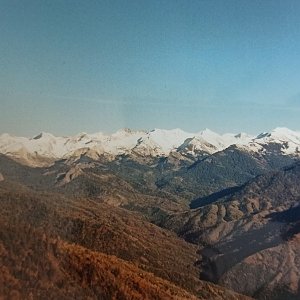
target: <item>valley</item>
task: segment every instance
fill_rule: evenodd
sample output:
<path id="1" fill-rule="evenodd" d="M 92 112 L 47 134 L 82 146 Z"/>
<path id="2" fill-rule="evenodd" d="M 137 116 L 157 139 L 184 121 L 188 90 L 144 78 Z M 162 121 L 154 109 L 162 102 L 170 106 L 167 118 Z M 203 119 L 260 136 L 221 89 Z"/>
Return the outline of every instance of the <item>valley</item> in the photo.
<path id="1" fill-rule="evenodd" d="M 173 130 L 133 131 L 125 129 L 112 134 L 80 134 L 73 137 L 56 137 L 45 132 L 33 138 L 14 137 L 6 134 L 0 135 L 0 187 L 1 223 L 0 256 L 3 276 L 0 282 L 0 292 L 4 297 L 18 299 L 41 298 L 48 290 L 50 299 L 68 299 L 76 297 L 90 299 L 296 299 L 300 296 L 299 215 L 300 187 L 300 133 L 284 128 L 277 128 L 272 131 L 254 136 L 243 134 L 217 134 L 209 130 L 193 134 L 177 129 Z"/>

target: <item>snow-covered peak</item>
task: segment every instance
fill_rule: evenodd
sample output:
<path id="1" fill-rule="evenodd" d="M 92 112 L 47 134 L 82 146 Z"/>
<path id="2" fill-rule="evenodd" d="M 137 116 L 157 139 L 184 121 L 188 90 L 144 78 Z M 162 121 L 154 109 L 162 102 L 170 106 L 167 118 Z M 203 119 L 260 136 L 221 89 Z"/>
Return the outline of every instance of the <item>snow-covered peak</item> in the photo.
<path id="1" fill-rule="evenodd" d="M 195 136 L 194 135 L 194 134 L 186 132 L 182 130 L 177 128 L 177 129 L 166 130 L 162 129 L 155 129 L 149 132 L 146 137 L 145 141 L 150 141 L 155 144 L 159 145 L 159 146 L 164 154 L 168 154 L 173 150 L 181 145 L 187 138 Z"/>
<path id="2" fill-rule="evenodd" d="M 205 130 L 200 131 L 197 135 L 205 137 L 216 137 L 220 136 L 219 134 L 207 128 L 203 129 Z"/>
<path id="3" fill-rule="evenodd" d="M 40 139 L 46 140 L 55 139 L 55 136 L 50 133 L 45 132 L 41 132 L 41 133 L 37 135 L 32 138 L 34 140 L 42 140 Z"/>
<path id="4" fill-rule="evenodd" d="M 255 137 L 253 136 L 243 132 L 240 133 L 236 134 L 235 133 L 235 138 L 238 139 L 243 140 L 252 139 Z"/>
<path id="5" fill-rule="evenodd" d="M 206 128 L 202 130 L 198 133 L 201 133 L 206 134 L 204 133 L 209 134 L 217 134 L 217 133 L 208 128 Z"/>
<path id="6" fill-rule="evenodd" d="M 287 142 L 289 141 L 298 143 L 299 141 L 300 143 L 300 132 L 294 131 L 284 127 L 278 127 L 268 133 L 261 134 L 256 138 L 259 139 L 263 139 L 279 141 L 283 142 Z"/>
<path id="7" fill-rule="evenodd" d="M 101 138 L 105 136 L 107 136 L 102 132 L 94 132 L 96 133 L 88 134 L 91 136 L 95 138 Z"/>
<path id="8" fill-rule="evenodd" d="M 267 151 L 266 149 L 268 145 L 272 144 L 276 144 L 281 145 L 280 150 L 282 154 L 291 155 L 299 155 L 300 145 L 300 132 L 291 130 L 287 128 L 283 127 L 279 127 L 269 132 L 264 132 L 260 134 L 254 139 L 253 139 L 252 143 L 249 143 L 249 149 L 254 150 L 262 147 L 263 151 Z"/>
<path id="9" fill-rule="evenodd" d="M 227 133 L 222 135 L 223 142 L 226 147 L 227 147 L 234 144 L 240 145 L 244 145 L 249 143 L 249 142 L 253 140 L 254 136 L 249 135 L 245 133 L 241 133 L 235 134 L 231 133 Z"/>
<path id="10" fill-rule="evenodd" d="M 21 139 L 18 137 L 16 137 L 11 135 L 7 133 L 4 133 L 0 135 L 0 149 L 1 147 L 1 146 L 11 143 L 17 140 L 17 139 Z"/>
<path id="11" fill-rule="evenodd" d="M 120 129 L 111 135 L 114 136 L 122 136 L 120 137 L 130 135 L 134 132 L 130 129 L 128 128 L 124 128 Z"/>
<path id="12" fill-rule="evenodd" d="M 282 153 L 289 154 L 299 153 L 300 145 L 300 132 L 295 131 L 285 128 L 276 128 L 270 132 L 261 134 L 256 137 L 243 133 L 236 134 L 230 133 L 221 135 L 208 129 L 195 133 L 186 132 L 178 128 L 169 130 L 161 129 L 156 128 L 150 131 L 133 131 L 129 129 L 122 129 L 110 135 L 107 135 L 101 132 L 90 134 L 84 132 L 73 136 L 65 137 L 59 137 L 55 136 L 50 133 L 43 132 L 33 138 L 17 137 L 6 134 L 0 135 L 0 153 L 16 157 L 43 157 L 49 160 L 54 160 L 71 157 L 75 153 L 85 153 L 90 150 L 98 156 L 102 154 L 112 157 L 125 154 L 129 155 L 134 154 L 149 156 L 167 156 L 174 151 L 196 156 L 205 153 L 211 154 L 223 150 L 231 145 L 241 145 L 243 149 L 249 149 L 249 151 L 264 151 L 270 143 L 278 143 L 282 145 Z"/>
<path id="13" fill-rule="evenodd" d="M 271 131 L 273 132 L 271 133 L 282 134 L 293 134 L 296 132 L 286 127 L 277 127 Z"/>
<path id="14" fill-rule="evenodd" d="M 220 149 L 220 150 L 226 147 L 227 145 L 227 144 L 223 137 L 219 134 L 211 130 L 206 128 L 206 129 L 196 134 L 196 136 L 203 138 L 205 141 L 214 146 L 218 149 Z"/>
<path id="15" fill-rule="evenodd" d="M 128 129 L 121 129 L 114 133 L 106 136 L 101 139 L 101 143 L 103 147 L 105 153 L 116 155 L 127 154 L 136 146 L 137 142 L 141 137 L 146 135 L 146 133 L 144 132 L 132 131 Z"/>
<path id="16" fill-rule="evenodd" d="M 196 155 L 205 153 L 210 154 L 211 154 L 219 150 L 219 149 L 205 140 L 200 136 L 200 137 L 194 136 L 196 137 L 189 138 L 184 141 L 184 143 L 177 148 L 177 151 L 186 154 Z"/>
<path id="17" fill-rule="evenodd" d="M 128 128 L 122 128 L 111 135 L 111 138 L 115 138 L 117 139 L 121 138 L 121 139 L 126 137 L 138 135 L 136 134 L 144 134 L 147 132 L 143 131 L 138 131 L 132 130 Z"/>

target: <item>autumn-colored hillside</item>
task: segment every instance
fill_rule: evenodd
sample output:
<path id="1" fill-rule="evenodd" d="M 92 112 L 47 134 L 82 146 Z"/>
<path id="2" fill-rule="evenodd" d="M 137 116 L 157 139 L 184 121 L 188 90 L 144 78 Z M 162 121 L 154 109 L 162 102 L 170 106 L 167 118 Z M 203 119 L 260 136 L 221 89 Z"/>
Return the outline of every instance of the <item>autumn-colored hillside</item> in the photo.
<path id="1" fill-rule="evenodd" d="M 7 299 L 133 299 L 196 299 L 196 297 L 165 280 L 156 277 L 152 274 L 143 271 L 138 268 L 115 257 L 96 252 L 83 247 L 65 242 L 60 239 L 49 238 L 43 231 L 34 229 L 30 226 L 23 224 L 13 225 L 1 224 L 1 246 L 0 257 L 1 263 L 0 294 Z"/>
<path id="2" fill-rule="evenodd" d="M 195 265 L 197 259 L 196 248 L 176 237 L 176 235 L 149 223 L 134 213 L 85 199 L 72 199 L 51 194 L 34 192 L 27 188 L 6 181 L 0 184 L 0 206 L 1 210 L 0 227 L 0 258 L 1 266 L 0 293 L 6 299 L 197 299 L 245 299 L 245 298 L 223 288 L 198 280 L 199 273 Z"/>

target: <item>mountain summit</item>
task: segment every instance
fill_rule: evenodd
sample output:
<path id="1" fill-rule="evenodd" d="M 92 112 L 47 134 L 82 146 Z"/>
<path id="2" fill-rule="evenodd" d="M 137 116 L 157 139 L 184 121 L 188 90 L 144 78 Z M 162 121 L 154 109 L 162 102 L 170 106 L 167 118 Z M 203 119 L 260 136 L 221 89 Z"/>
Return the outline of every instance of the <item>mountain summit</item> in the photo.
<path id="1" fill-rule="evenodd" d="M 148 132 L 144 131 L 133 131 L 127 128 L 118 131 L 110 135 L 103 134 L 102 132 L 92 134 L 82 133 L 74 136 L 64 137 L 57 137 L 49 133 L 43 132 L 32 138 L 20 137 L 15 137 L 8 134 L 2 134 L 0 137 L 0 153 L 25 161 L 30 162 L 30 158 L 46 158 L 48 162 L 71 157 L 81 149 L 88 149 L 98 153 L 100 155 L 107 155 L 114 157 L 121 155 L 138 155 L 156 157 L 166 157 L 174 152 L 185 154 L 188 150 L 190 155 L 195 156 L 205 153 L 210 154 L 223 150 L 232 145 L 242 145 L 245 150 L 257 152 L 262 152 L 271 145 L 276 144 L 281 150 L 283 154 L 294 155 L 299 155 L 300 141 L 300 132 L 294 131 L 287 128 L 276 128 L 270 132 L 252 136 L 245 133 L 237 133 L 239 134 L 228 133 L 221 135 L 208 129 L 195 133 L 186 132 L 178 128 L 170 130 L 160 129 L 157 128 Z"/>

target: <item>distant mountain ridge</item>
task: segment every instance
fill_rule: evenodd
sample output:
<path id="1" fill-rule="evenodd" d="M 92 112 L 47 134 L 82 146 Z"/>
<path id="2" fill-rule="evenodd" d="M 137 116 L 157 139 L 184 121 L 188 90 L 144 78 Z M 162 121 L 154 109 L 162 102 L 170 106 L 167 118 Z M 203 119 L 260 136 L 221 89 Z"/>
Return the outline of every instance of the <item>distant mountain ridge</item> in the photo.
<path id="1" fill-rule="evenodd" d="M 245 133 L 234 134 L 228 133 L 221 135 L 208 129 L 195 133 L 186 132 L 178 128 L 170 130 L 156 129 L 149 131 L 133 131 L 129 129 L 122 129 L 110 135 L 100 132 L 92 134 L 81 133 L 74 136 L 64 137 L 57 137 L 49 133 L 43 132 L 33 138 L 17 137 L 7 134 L 0 135 L 0 153 L 10 156 L 30 165 L 47 165 L 57 160 L 70 158 L 84 153 L 95 159 L 102 156 L 112 160 L 118 156 L 123 155 L 157 157 L 168 157 L 171 153 L 180 155 L 182 159 L 189 157 L 193 158 L 204 155 L 210 155 L 223 150 L 233 145 L 237 145 L 242 150 L 263 154 L 270 150 L 279 152 L 284 155 L 289 155 L 300 156 L 300 131 L 293 131 L 287 128 L 281 128 L 279 127 L 267 133 L 262 133 L 256 136 L 252 136 Z"/>

